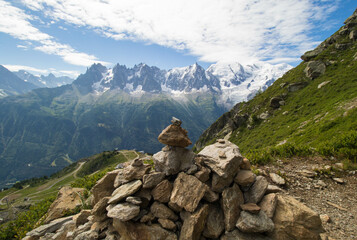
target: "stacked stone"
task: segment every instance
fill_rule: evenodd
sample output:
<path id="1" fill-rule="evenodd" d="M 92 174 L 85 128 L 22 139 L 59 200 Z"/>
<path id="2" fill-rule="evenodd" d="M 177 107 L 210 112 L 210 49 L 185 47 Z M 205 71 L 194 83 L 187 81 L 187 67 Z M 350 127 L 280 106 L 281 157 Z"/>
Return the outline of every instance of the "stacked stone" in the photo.
<path id="1" fill-rule="evenodd" d="M 236 239 L 318 239 L 321 228 L 321 222 L 318 215 L 290 197 L 279 196 L 275 193 L 277 188 L 271 187 L 265 177 L 255 175 L 250 169 L 250 162 L 242 157 L 237 146 L 226 140 L 221 139 L 211 145 L 206 147 L 197 155 L 185 148 L 190 142 L 187 136 L 187 131 L 181 128 L 179 120 L 174 120 L 172 125 L 166 128 L 159 136 L 159 141 L 168 145 L 153 156 L 155 169 L 149 164 L 145 164 L 142 159 L 136 159 L 130 162 L 126 167 L 108 173 L 92 188 L 93 200 L 93 207 L 90 217 L 74 230 L 75 223 L 72 219 L 72 229 L 67 226 L 68 232 L 55 233 L 69 239 L 98 239 L 147 240 L 153 239 L 162 240 L 190 240 L 219 239 L 223 240 Z"/>

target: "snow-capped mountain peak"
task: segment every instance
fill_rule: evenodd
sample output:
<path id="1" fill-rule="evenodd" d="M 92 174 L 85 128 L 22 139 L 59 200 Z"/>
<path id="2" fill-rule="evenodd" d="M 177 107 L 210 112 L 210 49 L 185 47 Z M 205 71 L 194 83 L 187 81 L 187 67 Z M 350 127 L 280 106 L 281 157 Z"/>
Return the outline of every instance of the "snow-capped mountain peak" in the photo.
<path id="1" fill-rule="evenodd" d="M 198 92 L 208 92 L 219 95 L 221 105 L 225 104 L 228 108 L 241 101 L 245 100 L 260 90 L 264 90 L 292 67 L 286 64 L 273 65 L 266 63 L 260 62 L 250 65 L 243 65 L 237 62 L 231 63 L 219 63 L 213 64 L 206 70 L 197 63 L 186 67 L 173 68 L 167 71 L 158 68 L 154 66 L 149 66 L 143 63 L 136 65 L 132 68 L 128 68 L 124 65 L 117 64 L 111 69 L 107 69 L 103 66 L 96 65 L 88 69 L 87 74 L 93 74 L 96 76 L 80 76 L 83 78 L 79 82 L 87 81 L 91 84 L 91 88 L 96 94 L 101 94 L 111 89 L 120 89 L 132 94 L 141 92 L 180 94 L 188 94 Z"/>

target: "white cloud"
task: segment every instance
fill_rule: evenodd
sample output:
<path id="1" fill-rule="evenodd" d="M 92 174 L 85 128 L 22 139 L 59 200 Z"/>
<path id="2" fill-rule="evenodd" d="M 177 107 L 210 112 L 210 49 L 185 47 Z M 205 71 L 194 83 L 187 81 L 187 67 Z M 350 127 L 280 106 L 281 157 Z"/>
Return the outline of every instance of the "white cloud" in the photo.
<path id="1" fill-rule="evenodd" d="M 78 71 L 64 70 L 58 70 L 53 68 L 47 69 L 41 69 L 29 66 L 19 65 L 2 65 L 6 68 L 11 71 L 15 71 L 24 70 L 29 72 L 35 75 L 47 75 L 51 73 L 57 76 L 66 76 L 70 77 L 74 79 L 77 78 L 80 73 Z"/>
<path id="2" fill-rule="evenodd" d="M 248 0 L 158 0 L 120 0 L 21 0 L 25 5 L 33 10 L 41 10 L 47 17 L 57 21 L 62 20 L 68 24 L 87 27 L 95 30 L 105 36 L 118 40 L 127 39 L 152 43 L 181 50 L 187 50 L 192 54 L 199 56 L 201 60 L 210 62 L 225 61 L 238 61 L 244 63 L 269 59 L 274 62 L 279 59 L 287 61 L 298 58 L 303 52 L 316 46 L 316 42 L 323 39 L 314 39 L 307 33 L 315 26 L 324 26 L 323 22 L 331 12 L 335 10 L 340 0 L 258 0 L 254 1 Z"/>
<path id="3" fill-rule="evenodd" d="M 36 18 L 25 13 L 23 10 L 13 6 L 7 2 L 0 0 L 0 31 L 10 35 L 15 38 L 26 41 L 31 41 L 37 44 L 37 46 L 32 47 L 47 54 L 60 56 L 65 62 L 75 65 L 82 66 L 88 66 L 94 63 L 101 63 L 105 65 L 109 64 L 108 62 L 100 61 L 93 55 L 86 54 L 73 49 L 70 45 L 58 43 L 53 37 L 41 31 L 33 26 L 30 21 L 36 19 Z M 27 2 L 32 10 L 42 10 L 42 5 L 38 2 L 32 0 Z M 28 49 L 28 46 L 21 45 L 17 45 L 18 48 Z"/>

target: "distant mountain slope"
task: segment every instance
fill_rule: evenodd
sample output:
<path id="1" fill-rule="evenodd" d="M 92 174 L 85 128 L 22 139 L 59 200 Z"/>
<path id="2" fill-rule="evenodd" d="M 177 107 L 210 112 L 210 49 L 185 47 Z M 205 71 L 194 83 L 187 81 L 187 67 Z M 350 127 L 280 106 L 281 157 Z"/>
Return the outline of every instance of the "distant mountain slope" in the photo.
<path id="1" fill-rule="evenodd" d="M 239 84 L 244 84 L 243 88 L 249 90 L 239 97 L 246 98 L 250 92 L 243 76 L 239 81 L 235 81 L 236 77 L 227 76 L 221 71 L 209 71 L 196 64 L 186 67 L 172 69 L 168 71 L 144 64 L 139 64 L 131 68 L 118 64 L 110 70 L 99 64 L 93 64 L 85 73 L 80 75 L 72 84 L 54 88 L 40 88 L 23 95 L 4 98 L 0 101 L 0 166 L 0 186 L 6 183 L 13 183 L 18 180 L 46 175 L 59 169 L 78 159 L 104 150 L 121 149 L 134 149 L 148 151 L 159 151 L 162 146 L 159 142 L 155 140 L 161 131 L 170 121 L 172 116 L 180 118 L 183 122 L 183 127 L 187 129 L 190 137 L 193 142 L 197 140 L 200 134 L 231 105 L 232 101 L 227 101 L 222 97 L 229 93 L 225 90 L 232 89 L 232 95 Z M 245 68 L 233 69 L 236 75 L 242 71 L 250 73 L 247 81 L 252 82 L 255 76 L 261 76 L 258 86 L 251 83 L 253 89 L 262 89 L 273 81 L 275 75 L 270 73 L 263 77 L 263 69 L 268 68 L 274 72 L 275 66 L 269 65 L 258 65 L 249 71 Z M 223 82 L 227 86 L 220 86 Z M 276 75 L 282 74 L 281 70 Z"/>
<path id="2" fill-rule="evenodd" d="M 50 88 L 57 87 L 68 84 L 70 84 L 75 80 L 66 76 L 57 77 L 51 73 L 47 76 L 42 75 L 40 76 L 36 76 L 28 72 L 23 70 L 19 70 L 19 71 L 13 73 L 16 75 L 20 78 L 25 81 L 33 84 L 37 86 L 38 87 L 46 87 Z"/>
<path id="3" fill-rule="evenodd" d="M 1 65 L 0 66 L 0 98 L 3 97 L 20 94 L 25 93 L 33 89 L 37 88 L 38 87 L 30 83 L 26 82 L 18 77 L 7 69 Z"/>
<path id="4" fill-rule="evenodd" d="M 321 153 L 344 156 L 357 162 L 357 44 L 357 10 L 353 15 L 345 21 L 345 25 L 338 31 L 323 42 L 315 49 L 306 53 L 302 56 L 303 62 L 298 66 L 288 72 L 264 92 L 256 96 L 248 102 L 236 104 L 232 110 L 224 114 L 203 133 L 195 145 L 196 149 L 200 149 L 216 139 L 226 137 L 238 145 L 245 154 L 250 149 L 260 149 L 285 143 L 295 146 L 313 147 Z"/>

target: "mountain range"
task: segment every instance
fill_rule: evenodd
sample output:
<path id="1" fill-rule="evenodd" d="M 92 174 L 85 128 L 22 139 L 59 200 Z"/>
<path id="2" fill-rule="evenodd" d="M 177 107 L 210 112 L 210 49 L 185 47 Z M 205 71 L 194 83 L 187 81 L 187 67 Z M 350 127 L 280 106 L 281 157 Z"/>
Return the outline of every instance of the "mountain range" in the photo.
<path id="1" fill-rule="evenodd" d="M 0 163 L 4 166 L 0 170 L 0 185 L 31 177 L 47 175 L 60 169 L 78 159 L 104 150 L 119 149 L 134 149 L 148 151 L 158 151 L 162 146 L 156 139 L 161 130 L 169 123 L 173 115 L 180 118 L 192 141 L 196 141 L 202 132 L 237 101 L 247 99 L 248 95 L 265 88 L 291 67 L 287 65 L 271 65 L 262 63 L 246 66 L 235 64 L 214 64 L 206 70 L 197 64 L 182 68 L 175 68 L 168 71 L 142 64 L 136 65 L 132 68 L 117 64 L 111 70 L 99 64 L 94 64 L 76 79 L 73 83 L 54 88 L 39 88 L 22 95 L 11 96 L 0 99 Z"/>
<path id="2" fill-rule="evenodd" d="M 301 56 L 303 61 L 296 67 L 288 72 L 282 77 L 276 81 L 265 91 L 257 95 L 250 101 L 236 104 L 232 109 L 224 114 L 203 133 L 195 145 L 195 149 L 198 150 L 220 138 L 226 138 L 238 145 L 243 153 L 254 162 L 266 162 L 273 157 L 280 157 L 318 154 L 326 157 L 344 159 L 346 164 L 357 163 L 357 28 L 357 9 L 353 15 L 346 20 L 344 25 L 335 33 L 324 41 L 315 49 L 307 52 Z"/>
<path id="3" fill-rule="evenodd" d="M 63 85 L 70 84 L 75 80 L 71 78 L 66 76 L 64 76 L 56 77 L 55 75 L 51 73 L 46 76 L 44 75 L 36 76 L 24 70 L 20 70 L 12 73 L 14 73 L 14 74 L 26 82 L 27 82 L 31 83 L 35 85 L 39 88 L 43 88 L 45 87 L 49 88 L 58 87 Z"/>

